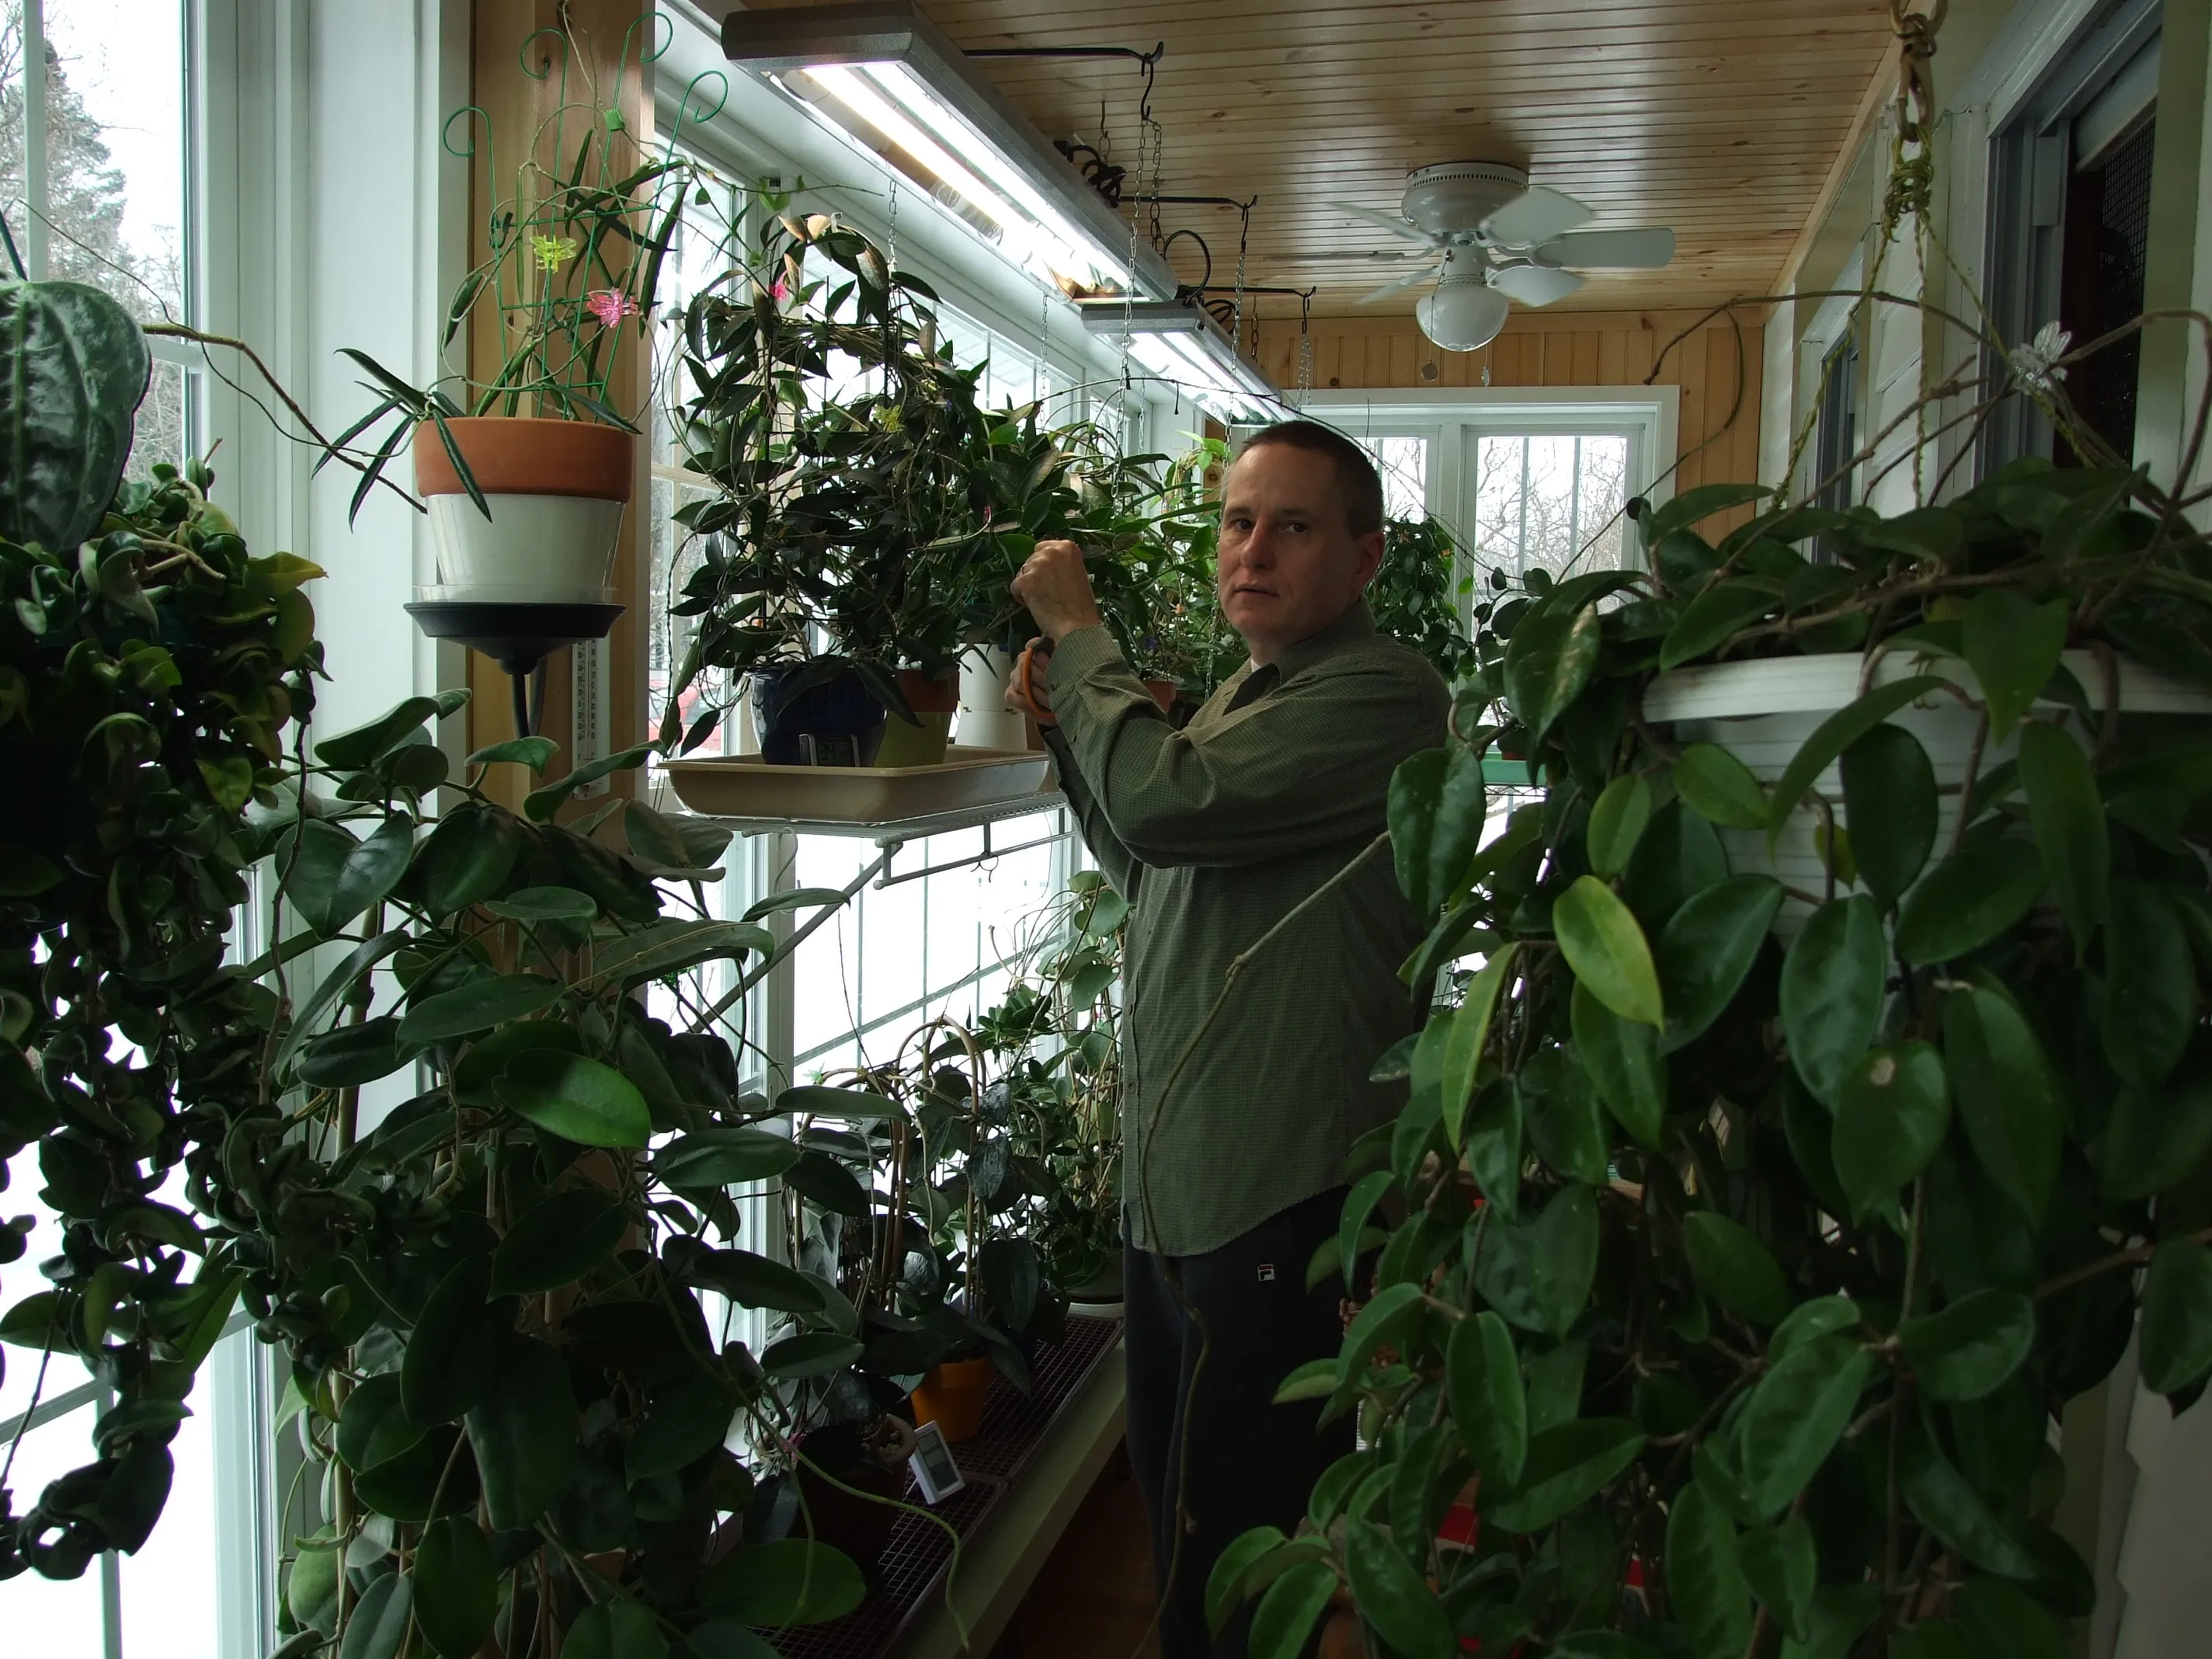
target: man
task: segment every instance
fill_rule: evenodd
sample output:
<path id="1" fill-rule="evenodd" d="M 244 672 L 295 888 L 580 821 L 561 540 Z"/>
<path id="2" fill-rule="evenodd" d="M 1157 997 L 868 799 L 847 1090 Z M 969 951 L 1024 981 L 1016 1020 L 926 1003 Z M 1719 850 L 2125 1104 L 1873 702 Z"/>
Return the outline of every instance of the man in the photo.
<path id="1" fill-rule="evenodd" d="M 1292 421 L 1251 437 L 1224 479 L 1217 597 L 1251 656 L 1180 732 L 1164 717 L 1103 627 L 1076 544 L 1042 543 L 1012 584 L 1046 636 L 1025 653 L 1011 700 L 1045 724 L 1063 787 L 1100 866 L 1133 905 L 1126 951 L 1123 1107 L 1128 1449 L 1153 1533 L 1164 1659 L 1211 1653 L 1202 1607 L 1206 1581 L 1224 1544 L 1256 1524 L 1292 1529 L 1319 1473 L 1352 1445 L 1348 1420 L 1316 1434 L 1315 1405 L 1273 1406 L 1272 1395 L 1295 1366 L 1339 1350 L 1340 1279 L 1305 1290 L 1307 1263 L 1340 1222 L 1346 1156 L 1354 1139 L 1396 1110 L 1392 1092 L 1368 1079 L 1374 1060 L 1417 1024 L 1412 997 L 1395 973 L 1420 931 L 1397 889 L 1384 834 L 1387 781 L 1401 759 L 1446 739 L 1447 689 L 1416 652 L 1377 635 L 1361 595 L 1383 556 L 1382 484 L 1358 447 L 1322 425 Z M 1221 1001 L 1232 963 L 1261 940 Z M 1218 1650 L 1242 1655 L 1241 1620 Z"/>

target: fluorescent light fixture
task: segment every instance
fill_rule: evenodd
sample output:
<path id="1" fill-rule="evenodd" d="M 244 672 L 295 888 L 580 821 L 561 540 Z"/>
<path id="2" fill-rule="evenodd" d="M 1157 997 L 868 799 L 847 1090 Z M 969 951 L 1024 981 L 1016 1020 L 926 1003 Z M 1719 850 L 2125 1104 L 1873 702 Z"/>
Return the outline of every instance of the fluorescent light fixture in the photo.
<path id="1" fill-rule="evenodd" d="M 1176 280 L 1164 262 L 909 0 L 869 0 L 868 3 L 732 12 L 722 21 L 722 46 L 726 58 L 769 77 L 832 128 L 933 194 L 948 197 L 963 216 L 990 227 L 1008 258 L 1071 297 L 1129 290 L 1153 299 L 1173 295 Z"/>
<path id="2" fill-rule="evenodd" d="M 1127 338 L 1129 355 L 1153 374 L 1178 386 L 1224 421 L 1264 414 L 1280 403 L 1276 391 L 1255 367 L 1242 357 L 1216 320 L 1200 305 L 1182 301 L 1131 301 L 1112 298 L 1085 301 L 1079 304 L 1087 332 L 1110 339 Z"/>

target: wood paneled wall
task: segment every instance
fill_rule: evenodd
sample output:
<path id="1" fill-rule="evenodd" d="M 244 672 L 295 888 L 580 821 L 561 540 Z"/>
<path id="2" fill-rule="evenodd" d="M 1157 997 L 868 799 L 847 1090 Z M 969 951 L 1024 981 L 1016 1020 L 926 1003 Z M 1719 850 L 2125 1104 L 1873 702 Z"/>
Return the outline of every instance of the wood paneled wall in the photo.
<path id="1" fill-rule="evenodd" d="M 1664 311 L 1529 313 L 1516 311 L 1498 339 L 1473 354 L 1444 351 L 1423 337 L 1411 316 L 1314 318 L 1312 385 L 1316 389 L 1638 386 L 1651 381 L 1680 387 L 1676 491 L 1703 483 L 1756 480 L 1763 330 L 1754 324 L 1735 328 L 1724 319 L 1704 325 L 1668 349 L 1699 314 Z M 1261 322 L 1258 346 L 1262 369 L 1285 392 L 1299 384 L 1299 328 L 1296 320 Z"/>

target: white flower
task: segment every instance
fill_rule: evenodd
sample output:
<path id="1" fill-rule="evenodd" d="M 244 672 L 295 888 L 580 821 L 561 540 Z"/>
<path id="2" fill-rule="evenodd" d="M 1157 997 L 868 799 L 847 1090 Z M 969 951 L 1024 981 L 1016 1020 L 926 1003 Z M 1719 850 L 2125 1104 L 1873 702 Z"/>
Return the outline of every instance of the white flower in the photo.
<path id="1" fill-rule="evenodd" d="M 2032 390 L 2047 392 L 2053 390 L 2057 382 L 2064 379 L 2067 370 L 2057 362 L 2071 349 L 2071 333 L 2053 321 L 2042 326 L 2030 343 L 2016 349 L 2012 360 L 2018 381 Z"/>

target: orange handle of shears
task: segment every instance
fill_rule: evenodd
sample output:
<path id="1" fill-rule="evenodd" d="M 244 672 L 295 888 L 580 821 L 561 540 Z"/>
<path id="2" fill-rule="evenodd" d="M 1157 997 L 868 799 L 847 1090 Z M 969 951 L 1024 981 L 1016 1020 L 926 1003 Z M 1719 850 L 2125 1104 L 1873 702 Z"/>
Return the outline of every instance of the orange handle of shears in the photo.
<path id="1" fill-rule="evenodd" d="M 1034 711 L 1047 706 L 1037 696 L 1034 682 L 1040 659 L 1048 666 L 1052 648 L 1051 641 L 1041 638 L 1031 642 L 1022 653 L 1018 662 L 1020 696 L 1034 718 L 1044 724 L 1053 723 L 1050 714 L 1037 715 Z"/>

